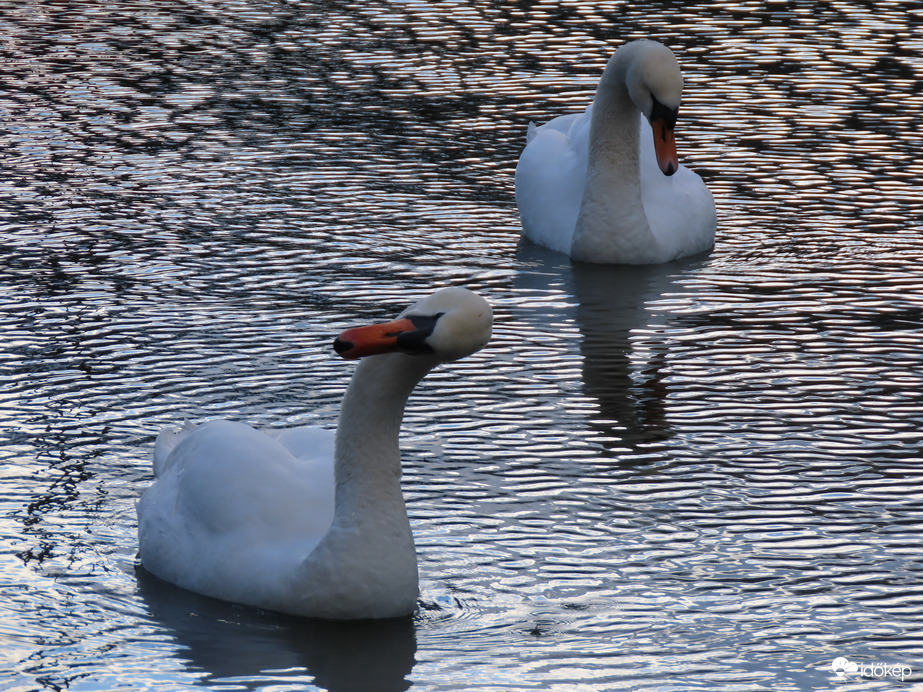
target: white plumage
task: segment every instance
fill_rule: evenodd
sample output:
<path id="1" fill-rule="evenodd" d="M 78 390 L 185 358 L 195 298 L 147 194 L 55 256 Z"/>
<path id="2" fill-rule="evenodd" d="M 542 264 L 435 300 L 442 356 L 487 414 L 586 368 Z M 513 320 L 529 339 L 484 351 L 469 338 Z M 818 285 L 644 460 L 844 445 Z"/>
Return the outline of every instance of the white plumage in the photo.
<path id="1" fill-rule="evenodd" d="M 204 595 L 301 616 L 350 619 L 396 617 L 413 612 L 418 594 L 417 563 L 413 539 L 400 485 L 401 465 L 398 435 L 405 403 L 417 382 L 439 363 L 464 357 L 486 345 L 491 333 L 492 310 L 482 298 L 463 288 L 447 288 L 405 310 L 396 322 L 345 331 L 335 342 L 335 349 L 346 358 L 361 358 L 343 400 L 336 432 L 307 427 L 266 433 L 241 423 L 220 420 L 161 434 L 155 446 L 154 463 L 155 480 L 138 502 L 140 557 L 144 567 L 160 578 Z"/>
<path id="2" fill-rule="evenodd" d="M 613 264 L 656 264 L 704 252 L 713 247 L 717 221 L 713 198 L 700 176 L 678 163 L 672 129 L 680 103 L 683 79 L 673 52 L 657 42 L 642 40 L 625 44 L 613 55 L 601 77 L 593 104 L 582 113 L 560 116 L 540 127 L 530 124 L 526 146 L 516 167 L 516 199 L 523 227 L 523 235 L 538 244 L 585 262 Z"/>

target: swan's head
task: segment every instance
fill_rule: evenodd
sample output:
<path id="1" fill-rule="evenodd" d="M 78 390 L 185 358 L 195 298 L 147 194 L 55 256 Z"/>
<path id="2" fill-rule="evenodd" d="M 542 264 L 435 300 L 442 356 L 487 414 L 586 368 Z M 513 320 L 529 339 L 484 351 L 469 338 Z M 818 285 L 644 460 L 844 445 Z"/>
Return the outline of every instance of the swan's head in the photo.
<path id="1" fill-rule="evenodd" d="M 675 145 L 674 130 L 682 95 L 683 79 L 680 67 L 673 52 L 665 46 L 655 41 L 642 40 L 623 45 L 616 54 L 626 51 L 625 83 L 632 101 L 651 124 L 654 135 L 655 152 L 660 169 L 667 176 L 673 175 L 678 169 L 679 164 Z"/>
<path id="2" fill-rule="evenodd" d="M 345 330 L 334 342 L 334 348 L 338 354 L 347 359 L 354 359 L 366 356 L 397 351 L 415 355 L 432 355 L 442 362 L 457 360 L 478 351 L 486 345 L 491 337 L 493 312 L 489 304 L 482 298 L 468 289 L 457 287 L 449 287 L 438 291 L 408 308 L 393 322 Z"/>

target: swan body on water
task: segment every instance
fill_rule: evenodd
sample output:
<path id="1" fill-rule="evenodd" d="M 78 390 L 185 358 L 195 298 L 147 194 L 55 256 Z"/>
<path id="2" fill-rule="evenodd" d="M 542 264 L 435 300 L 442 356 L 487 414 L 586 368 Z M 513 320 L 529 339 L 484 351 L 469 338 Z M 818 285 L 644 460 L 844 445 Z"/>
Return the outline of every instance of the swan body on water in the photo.
<path id="1" fill-rule="evenodd" d="M 398 436 L 406 401 L 417 383 L 439 363 L 460 359 L 482 348 L 491 336 L 492 310 L 485 300 L 465 288 L 444 288 L 404 311 L 395 322 L 344 331 L 333 344 L 343 358 L 361 358 L 343 398 L 336 433 L 311 426 L 267 433 L 241 423 L 219 420 L 160 434 L 154 447 L 155 480 L 138 501 L 140 559 L 145 570 L 180 587 L 216 598 L 300 616 L 340 619 L 389 618 L 413 613 L 418 595 L 418 573 L 414 541 L 400 486 L 401 464 Z"/>
<path id="2" fill-rule="evenodd" d="M 525 238 L 582 262 L 613 264 L 655 264 L 705 252 L 713 248 L 716 224 L 714 199 L 700 176 L 678 163 L 674 132 L 684 80 L 673 52 L 661 44 L 647 39 L 623 44 L 610 59 L 599 82 L 593 103 L 582 113 L 562 115 L 539 127 L 530 123 L 526 145 L 515 172 L 516 199 Z"/>

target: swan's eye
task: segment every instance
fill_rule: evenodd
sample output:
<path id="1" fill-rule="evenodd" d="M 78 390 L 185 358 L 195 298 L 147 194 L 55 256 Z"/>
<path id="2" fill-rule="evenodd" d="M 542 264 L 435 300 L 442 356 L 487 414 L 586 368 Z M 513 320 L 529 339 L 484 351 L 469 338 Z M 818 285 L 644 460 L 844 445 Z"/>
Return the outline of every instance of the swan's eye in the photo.
<path id="1" fill-rule="evenodd" d="M 403 352 L 414 355 L 420 354 L 433 353 L 434 349 L 425 341 L 433 332 L 439 319 L 445 313 L 438 313 L 434 315 L 405 315 L 404 319 L 410 320 L 414 327 L 413 331 L 404 331 L 396 335 L 398 348 Z"/>
<path id="2" fill-rule="evenodd" d="M 668 130 L 673 130 L 675 126 L 678 116 L 678 109 L 672 109 L 665 106 L 656 99 L 652 94 L 651 96 L 653 103 L 651 114 L 649 120 L 652 122 L 658 120 L 662 120 L 666 125 Z"/>

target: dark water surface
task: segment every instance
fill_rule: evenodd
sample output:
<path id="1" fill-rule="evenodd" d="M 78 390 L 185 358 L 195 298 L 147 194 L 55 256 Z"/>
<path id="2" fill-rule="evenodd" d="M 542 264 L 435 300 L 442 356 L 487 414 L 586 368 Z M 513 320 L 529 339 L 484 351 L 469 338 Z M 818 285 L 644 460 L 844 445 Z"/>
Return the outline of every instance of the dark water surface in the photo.
<path id="1" fill-rule="evenodd" d="M 923 113 L 923 13 L 908 2 L 715 1 L 690 8 L 655 2 L 126 2 L 0 2 L 0 244 L 0 474 L 0 689 L 7 690 L 591 690 L 899 690 L 923 687 L 923 189 L 918 124 Z M 469 285 L 494 303 L 498 319 L 491 348 L 433 374 L 412 399 L 405 425 L 405 490 L 420 555 L 423 598 L 415 619 L 394 623 L 339 625 L 301 622 L 200 599 L 137 574 L 134 502 L 149 482 L 152 441 L 161 427 L 222 416 L 262 425 L 333 424 L 352 366 L 335 357 L 329 343 L 341 329 L 391 315 L 436 285 Z M 528 123 L 584 107 L 611 51 L 624 40 L 647 36 L 670 44 L 685 68 L 686 90 L 677 133 L 680 158 L 706 178 L 720 210 L 717 247 L 709 257 L 652 268 L 583 267 L 519 241 L 512 177 Z M 839 656 L 866 667 L 837 678 L 830 665 Z M 910 682 L 877 662 L 911 669 Z"/>

